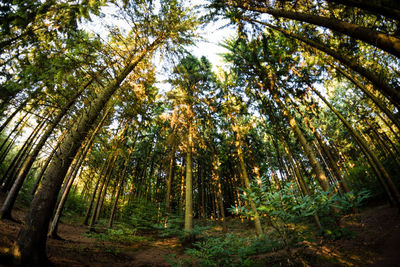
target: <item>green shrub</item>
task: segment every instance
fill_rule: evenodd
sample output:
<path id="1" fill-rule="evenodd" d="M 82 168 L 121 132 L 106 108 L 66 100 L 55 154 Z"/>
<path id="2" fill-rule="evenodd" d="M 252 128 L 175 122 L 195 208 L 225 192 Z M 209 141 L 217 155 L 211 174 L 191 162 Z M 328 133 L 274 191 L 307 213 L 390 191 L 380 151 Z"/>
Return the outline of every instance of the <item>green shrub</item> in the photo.
<path id="1" fill-rule="evenodd" d="M 249 237 L 245 238 L 232 234 L 228 234 L 220 237 L 209 237 L 200 242 L 194 243 L 194 248 L 188 249 L 184 252 L 189 258 L 178 259 L 175 257 L 170 257 L 168 260 L 172 266 L 191 265 L 190 263 L 197 263 L 194 265 L 207 266 L 254 266 L 258 264 L 251 256 L 276 250 L 282 246 L 278 243 L 272 241 L 265 236 L 256 238 L 254 237 Z"/>
<path id="2" fill-rule="evenodd" d="M 160 218 L 159 213 L 158 207 L 154 205 L 154 203 L 149 202 L 145 200 L 137 200 L 133 201 L 123 208 L 122 213 L 122 221 L 126 223 L 139 230 L 147 230 L 154 229 Z"/>
<path id="3" fill-rule="evenodd" d="M 318 214 L 324 229 L 323 234 L 335 239 L 351 235 L 345 230 L 340 230 L 336 228 L 336 223 L 340 216 L 361 205 L 371 195 L 366 191 L 361 191 L 357 193 L 351 192 L 344 194 L 341 196 L 333 192 L 333 187 L 327 192 L 320 190 L 315 190 L 313 196 L 303 196 L 296 191 L 296 187 L 291 183 L 287 183 L 281 190 L 269 192 L 266 188 L 261 188 L 257 185 L 252 185 L 252 190 L 242 190 L 247 193 L 242 195 L 243 198 L 255 203 L 259 214 L 274 231 L 269 232 L 270 237 L 282 241 L 289 257 L 291 253 L 290 249 L 299 245 L 303 240 L 312 241 L 313 236 L 312 231 L 309 227 L 300 227 L 299 222 L 308 220 Z M 239 211 L 247 216 L 254 216 L 253 211 L 243 208 Z M 336 207 L 340 213 L 332 213 L 332 207 Z M 231 207 L 232 212 L 238 212 L 235 207 Z"/>
<path id="4" fill-rule="evenodd" d="M 137 236 L 136 234 L 137 230 L 135 229 L 123 228 L 119 229 L 107 229 L 105 233 L 99 233 L 91 232 L 85 233 L 85 236 L 92 238 L 94 238 L 101 241 L 112 241 L 120 243 L 134 243 L 142 241 L 148 239 L 148 238 L 141 236 Z"/>

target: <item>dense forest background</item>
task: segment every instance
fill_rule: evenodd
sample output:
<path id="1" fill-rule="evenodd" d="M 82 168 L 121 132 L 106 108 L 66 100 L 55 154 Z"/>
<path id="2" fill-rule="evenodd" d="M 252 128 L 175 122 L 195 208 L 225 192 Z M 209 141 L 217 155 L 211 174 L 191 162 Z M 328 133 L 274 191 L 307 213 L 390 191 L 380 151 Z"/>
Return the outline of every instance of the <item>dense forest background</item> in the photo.
<path id="1" fill-rule="evenodd" d="M 14 220 L 13 211 L 18 204 L 28 208 L 13 246 L 0 252 L 12 256 L 14 264 L 42 266 L 47 261 L 45 240 L 58 238 L 59 221 L 86 225 L 89 237 L 122 240 L 138 232 L 155 231 L 163 237 L 178 236 L 199 265 L 212 266 L 252 265 L 256 261 L 251 255 L 283 250 L 281 265 L 305 264 L 298 248 L 313 238 L 339 239 L 351 236 L 351 231 L 342 225 L 343 218 L 380 205 L 400 208 L 399 184 L 400 180 L 400 2 L 388 0 L 373 1 L 341 0 L 308 1 L 209 0 L 199 5 L 178 0 L 26 1 L 0 2 L 0 187 L 2 199 L 0 214 L 3 223 Z M 226 66 L 215 68 L 206 57 L 197 57 L 188 51 L 201 40 L 201 30 L 205 25 L 222 20 L 236 32 L 220 44 L 228 51 L 222 55 Z M 86 26 L 91 21 L 101 22 L 101 34 L 90 31 Z M 210 237 L 205 234 L 214 224 L 220 231 Z M 170 262 L 181 264 L 189 258 L 171 258 Z"/>

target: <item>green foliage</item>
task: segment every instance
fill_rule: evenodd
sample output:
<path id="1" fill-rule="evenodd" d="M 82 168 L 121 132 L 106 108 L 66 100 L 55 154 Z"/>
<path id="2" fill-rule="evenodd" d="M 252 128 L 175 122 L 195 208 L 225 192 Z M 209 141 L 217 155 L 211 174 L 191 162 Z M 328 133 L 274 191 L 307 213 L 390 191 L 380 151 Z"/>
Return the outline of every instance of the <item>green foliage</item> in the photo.
<path id="1" fill-rule="evenodd" d="M 159 230 L 159 237 L 178 237 L 183 244 L 189 241 L 187 233 L 183 230 L 184 226 L 184 216 L 177 214 L 170 214 L 166 224 L 165 221 L 155 225 L 155 228 Z M 210 229 L 209 221 L 203 225 L 199 222 L 194 225 L 192 230 L 189 235 L 191 241 L 201 239 L 205 237 L 206 231 Z"/>
<path id="2" fill-rule="evenodd" d="M 220 237 L 209 237 L 202 241 L 194 243 L 194 248 L 187 249 L 184 254 L 190 258 L 178 259 L 173 256 L 168 259 L 170 264 L 173 266 L 190 265 L 198 261 L 201 266 L 257 266 L 257 263 L 251 256 L 263 253 L 274 251 L 281 248 L 281 243 L 270 240 L 267 236 L 255 237 L 245 237 L 245 238 L 232 234 L 228 234 Z"/>
<path id="3" fill-rule="evenodd" d="M 300 227 L 299 223 L 306 222 L 312 216 L 318 215 L 324 228 L 323 235 L 335 239 L 352 235 L 347 230 L 336 228 L 336 222 L 339 217 L 355 208 L 360 207 L 363 202 L 370 197 L 369 191 L 361 191 L 357 193 L 351 192 L 344 194 L 341 196 L 333 192 L 333 186 L 329 192 L 316 189 L 312 196 L 302 196 L 295 188 L 294 183 L 288 183 L 279 191 L 268 192 L 265 187 L 260 189 L 257 185 L 252 185 L 251 190 L 244 190 L 246 194 L 242 194 L 243 199 L 253 200 L 261 217 L 275 230 L 269 234 L 272 238 L 276 238 L 284 242 L 286 249 L 296 246 L 302 241 L 307 240 L 312 240 L 312 229 L 305 227 Z M 253 216 L 252 211 L 243 208 L 240 212 L 248 216 Z M 339 212 L 337 213 L 332 212 L 332 207 L 338 208 Z M 230 211 L 238 213 L 237 209 L 232 207 Z"/>
<path id="4" fill-rule="evenodd" d="M 128 228 L 121 228 L 116 230 L 112 229 L 107 229 L 107 231 L 103 233 L 99 233 L 91 232 L 85 233 L 85 236 L 92 238 L 94 238 L 100 241 L 112 241 L 120 243 L 135 243 L 148 239 L 148 238 L 141 236 L 136 235 L 137 230 L 136 229 Z"/>
<path id="5" fill-rule="evenodd" d="M 84 215 L 86 208 L 87 203 L 83 200 L 82 199 L 80 194 L 79 194 L 71 188 L 71 191 L 69 192 L 67 200 L 65 204 L 64 211 L 63 210 L 64 215 L 72 214 L 77 215 Z"/>
<path id="6" fill-rule="evenodd" d="M 141 199 L 133 201 L 123 208 L 122 213 L 122 221 L 128 223 L 133 227 L 139 230 L 147 230 L 154 229 L 157 223 L 160 218 L 160 212 L 157 207 L 152 203 L 145 200 L 139 200 Z"/>
<path id="7" fill-rule="evenodd" d="M 184 233 L 182 230 L 184 225 L 184 219 L 183 215 L 171 214 L 168 219 L 166 223 L 164 222 L 166 221 L 160 223 L 156 225 L 155 226 L 156 229 L 160 230 L 160 234 L 158 234 L 162 237 L 173 237 L 171 236 L 183 237 Z"/>

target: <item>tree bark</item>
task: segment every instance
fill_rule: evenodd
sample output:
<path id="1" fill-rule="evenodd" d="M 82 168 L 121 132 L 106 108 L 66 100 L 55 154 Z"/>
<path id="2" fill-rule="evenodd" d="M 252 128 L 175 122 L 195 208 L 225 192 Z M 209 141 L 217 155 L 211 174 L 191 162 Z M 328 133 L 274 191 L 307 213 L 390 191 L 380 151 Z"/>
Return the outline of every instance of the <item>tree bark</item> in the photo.
<path id="1" fill-rule="evenodd" d="M 130 157 L 133 151 L 133 147 L 132 147 L 129 152 L 129 154 L 124 164 L 124 168 L 122 172 L 121 178 L 119 179 L 117 189 L 114 196 L 114 200 L 108 224 L 109 229 L 110 228 L 112 228 L 113 221 L 115 216 L 118 202 L 119 197 L 124 184 L 127 171 L 127 168 L 129 164 Z"/>
<path id="2" fill-rule="evenodd" d="M 165 208 L 167 213 L 171 212 L 170 211 L 171 194 L 172 182 L 174 169 L 175 161 L 175 146 L 173 145 L 170 158 L 168 174 L 167 186 L 166 195 L 166 201 Z"/>
<path id="3" fill-rule="evenodd" d="M 186 236 L 190 236 L 193 229 L 193 198 L 192 193 L 193 195 L 192 186 L 192 152 L 193 148 L 192 131 L 193 131 L 192 127 L 192 121 L 189 121 L 188 124 L 187 149 L 186 156 L 186 174 L 185 181 L 186 185 L 185 190 L 185 217 L 184 230 Z"/>
<path id="4" fill-rule="evenodd" d="M 52 151 L 48 157 L 37 178 L 36 179 L 35 183 L 31 190 L 31 195 L 33 196 L 35 193 L 39 185 L 44 173 L 46 170 L 53 157 L 57 150 L 59 146 L 63 140 L 68 130 L 65 130 L 58 140 Z"/>

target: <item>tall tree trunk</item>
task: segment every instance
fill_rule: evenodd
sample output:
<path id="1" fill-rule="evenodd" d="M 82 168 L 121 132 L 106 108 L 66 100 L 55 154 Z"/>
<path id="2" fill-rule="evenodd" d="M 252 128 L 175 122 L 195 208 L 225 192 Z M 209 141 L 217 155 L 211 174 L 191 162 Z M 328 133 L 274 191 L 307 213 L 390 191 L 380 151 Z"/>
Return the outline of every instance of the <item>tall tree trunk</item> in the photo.
<path id="1" fill-rule="evenodd" d="M 88 223 L 90 215 L 93 205 L 97 191 L 98 188 L 101 180 L 101 176 L 98 177 L 94 190 L 92 194 L 92 196 L 90 200 L 89 205 L 86 212 L 85 217 L 83 221 L 83 225 L 88 225 Z"/>
<path id="2" fill-rule="evenodd" d="M 298 107 L 295 102 L 291 99 L 292 102 L 298 112 L 303 118 L 305 122 L 312 132 L 322 150 L 328 159 L 329 163 L 329 165 L 332 169 L 336 178 L 340 183 L 340 185 L 344 192 L 350 192 L 350 190 L 340 170 L 338 165 L 329 149 L 324 141 L 322 137 L 318 132 L 309 119 Z"/>
<path id="3" fill-rule="evenodd" d="M 5 128 L 19 112 L 23 110 L 31 99 L 35 98 L 37 95 L 42 89 L 43 88 L 38 88 L 40 89 L 36 89 L 35 91 L 28 95 L 27 99 L 22 102 L 6 120 L 0 127 L 0 133 L 2 133 Z M 36 99 L 33 104 L 33 105 L 38 102 L 40 101 L 40 99 Z M 31 110 L 32 108 L 28 109 Z M 27 113 L 29 113 L 28 111 Z"/>
<path id="4" fill-rule="evenodd" d="M 221 217 L 223 230 L 224 233 L 227 233 L 227 228 L 225 214 L 223 202 L 222 193 L 222 189 L 219 172 L 219 166 L 220 164 L 218 156 L 214 153 L 212 164 L 213 171 L 212 172 L 213 179 L 215 183 L 216 187 L 216 192 L 217 204 L 218 202 Z"/>
<path id="5" fill-rule="evenodd" d="M 171 195 L 172 182 L 174 170 L 175 160 L 175 146 L 173 146 L 172 149 L 170 157 L 169 168 L 168 173 L 167 184 L 166 197 L 166 201 L 165 208 L 167 213 L 171 212 L 170 211 Z"/>
<path id="6" fill-rule="evenodd" d="M 235 137 L 235 145 L 240 165 L 240 173 L 244 183 L 245 188 L 251 191 L 250 181 L 248 175 L 244 159 L 243 152 L 241 147 L 242 145 L 241 134 L 238 127 L 235 124 L 233 116 L 230 111 L 227 111 L 229 118 L 230 118 Z M 249 199 L 251 209 L 254 214 L 254 218 L 255 228 L 257 235 L 262 235 L 263 233 L 262 227 L 259 214 L 258 213 L 257 208 L 253 200 Z"/>
<path id="7" fill-rule="evenodd" d="M 118 202 L 119 197 L 124 184 L 127 171 L 127 166 L 128 168 L 130 158 L 133 151 L 134 146 L 130 149 L 128 157 L 126 159 L 124 164 L 124 168 L 122 172 L 121 178 L 119 179 L 117 189 L 114 196 L 114 200 L 108 224 L 109 229 L 110 228 L 112 228 L 113 221 L 115 216 Z M 135 146 L 135 141 L 134 144 Z"/>
<path id="8" fill-rule="evenodd" d="M 25 127 L 25 126 L 29 120 L 31 116 L 31 113 L 30 115 L 27 111 L 24 116 L 21 117 L 15 125 L 14 127 L 7 136 L 2 143 L 0 147 L 0 151 L 2 150 L 4 146 L 10 138 L 14 133 L 18 132 L 18 129 L 22 122 L 22 124 L 21 129 Z M 28 116 L 28 117 L 25 121 L 25 119 Z M 0 163 L 2 162 L 1 160 Z M 29 116 L 27 115 L 29 114 Z"/>
<path id="9" fill-rule="evenodd" d="M 185 181 L 186 185 L 185 192 L 185 217 L 184 230 L 186 236 L 190 236 L 193 229 L 193 198 L 192 193 L 193 195 L 192 182 L 192 153 L 193 147 L 192 132 L 193 130 L 192 121 L 189 121 L 188 124 L 187 144 L 186 161 L 186 174 Z"/>
<path id="10" fill-rule="evenodd" d="M 59 221 L 69 193 L 78 172 L 86 158 L 88 153 L 89 153 L 93 142 L 98 132 L 103 124 L 104 120 L 107 116 L 110 109 L 107 109 L 104 113 L 103 117 L 91 135 L 89 139 L 84 146 L 82 151 L 79 155 L 76 163 L 71 167 L 69 176 L 66 180 L 66 184 L 65 187 L 62 191 L 62 196 L 59 202 L 57 207 L 56 212 L 51 223 L 50 228 L 48 233 L 48 237 L 55 238 L 55 239 L 59 238 L 58 233 L 57 233 Z"/>
<path id="11" fill-rule="evenodd" d="M 180 177 L 181 176 L 180 190 L 179 207 L 179 213 L 180 215 L 183 210 L 183 208 L 185 201 L 184 197 L 185 187 L 185 176 L 186 164 L 186 160 L 182 155 L 182 161 Z"/>
<path id="12" fill-rule="evenodd" d="M 57 233 L 59 221 L 61 217 L 61 214 L 72 186 L 75 179 L 76 175 L 72 174 L 67 181 L 66 187 L 62 194 L 61 198 L 58 204 L 55 214 L 51 223 L 50 226 L 48 233 L 48 237 L 56 239 L 60 238 Z"/>
<path id="13" fill-rule="evenodd" d="M 396 125 L 398 131 L 400 131 L 400 122 L 393 113 L 393 112 L 388 109 L 387 105 L 380 100 L 367 89 L 363 84 L 350 74 L 347 72 L 342 68 L 341 67 L 334 64 L 329 64 L 332 66 L 350 81 L 357 87 L 370 99 L 371 99 L 374 104 L 392 121 L 392 123 Z"/>
<path id="14" fill-rule="evenodd" d="M 36 179 L 35 183 L 32 188 L 31 191 L 31 192 L 32 197 L 35 193 L 40 183 L 42 177 L 53 157 L 59 146 L 64 139 L 65 136 L 68 131 L 69 130 L 65 130 L 58 140 L 52 151 L 46 160 L 46 161 L 39 174 Z"/>
<path id="15" fill-rule="evenodd" d="M 94 210 L 95 218 L 95 223 L 100 218 L 102 207 L 103 206 L 106 194 L 107 194 L 108 186 L 112 176 L 112 172 L 115 165 L 115 163 L 118 157 L 118 154 L 115 154 L 112 160 L 108 170 L 105 176 L 106 176 L 105 184 L 104 185 L 99 193 L 101 193 L 99 196 L 99 203 L 96 210 Z"/>

